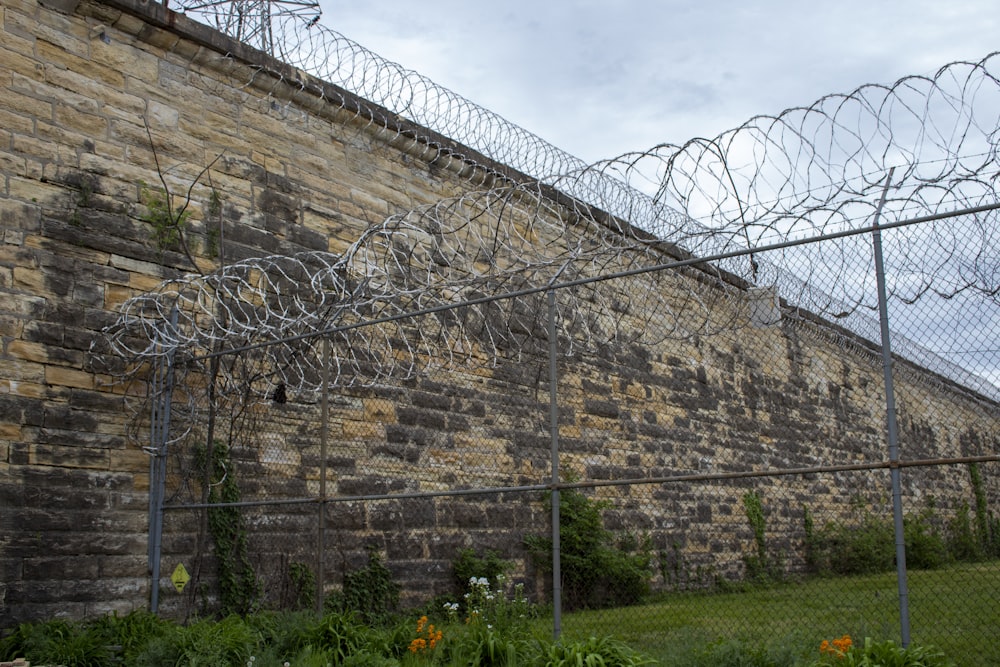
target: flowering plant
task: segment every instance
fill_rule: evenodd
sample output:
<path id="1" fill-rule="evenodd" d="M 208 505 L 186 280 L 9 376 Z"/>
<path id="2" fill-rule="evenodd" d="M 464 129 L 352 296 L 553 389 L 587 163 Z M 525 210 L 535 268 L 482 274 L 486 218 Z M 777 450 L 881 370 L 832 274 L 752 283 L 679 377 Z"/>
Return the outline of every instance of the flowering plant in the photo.
<path id="1" fill-rule="evenodd" d="M 482 625 L 491 630 L 495 629 L 504 632 L 516 632 L 525 629 L 535 612 L 534 607 L 526 598 L 522 584 L 514 585 L 508 597 L 505 591 L 506 579 L 502 574 L 497 576 L 495 589 L 491 588 L 490 581 L 484 577 L 471 577 L 469 583 L 469 589 L 465 596 L 465 607 L 468 613 L 465 622 L 470 625 Z"/>
<path id="2" fill-rule="evenodd" d="M 813 667 L 835 666 L 840 667 L 951 667 L 952 663 L 945 658 L 944 654 L 931 647 L 923 647 L 911 645 L 906 647 L 898 646 L 891 640 L 876 642 L 869 637 L 865 639 L 863 645 L 855 645 L 850 636 L 845 634 L 841 638 L 830 641 L 824 639 L 820 645 L 820 659 L 813 663 Z"/>
<path id="3" fill-rule="evenodd" d="M 417 637 L 410 642 L 408 649 L 411 653 L 421 655 L 427 655 L 432 653 L 443 637 L 443 633 L 440 629 L 436 629 L 434 624 L 428 624 L 428 616 L 422 616 L 417 622 L 416 631 Z"/>
<path id="4" fill-rule="evenodd" d="M 846 634 L 840 638 L 829 641 L 824 639 L 820 645 L 820 654 L 832 656 L 835 658 L 843 658 L 851 648 L 853 642 L 850 636 Z"/>

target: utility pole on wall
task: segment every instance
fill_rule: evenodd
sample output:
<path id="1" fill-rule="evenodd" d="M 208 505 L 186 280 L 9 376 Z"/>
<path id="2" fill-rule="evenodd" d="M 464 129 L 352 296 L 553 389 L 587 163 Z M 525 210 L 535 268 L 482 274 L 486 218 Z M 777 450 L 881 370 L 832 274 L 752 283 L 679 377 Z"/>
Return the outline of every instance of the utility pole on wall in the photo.
<path id="1" fill-rule="evenodd" d="M 286 25 L 291 19 L 291 29 L 313 26 L 323 13 L 317 0 L 177 0 L 173 10 L 188 15 L 215 28 L 240 42 L 272 56 L 280 59 Z M 164 0 L 166 8 L 170 0 Z"/>

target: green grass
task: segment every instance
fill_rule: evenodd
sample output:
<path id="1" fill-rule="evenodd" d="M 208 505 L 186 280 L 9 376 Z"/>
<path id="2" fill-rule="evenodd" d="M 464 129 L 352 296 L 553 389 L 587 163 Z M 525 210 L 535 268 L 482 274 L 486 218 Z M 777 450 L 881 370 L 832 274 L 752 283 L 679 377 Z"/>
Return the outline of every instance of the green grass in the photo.
<path id="1" fill-rule="evenodd" d="M 690 657 L 708 645 L 735 639 L 768 652 L 791 651 L 803 657 L 814 658 L 820 641 L 848 634 L 855 638 L 900 639 L 898 586 L 894 573 L 810 580 L 743 592 L 670 594 L 653 603 L 631 607 L 568 614 L 563 617 L 563 635 L 570 638 L 610 635 L 668 665 L 699 664 Z M 1000 647 L 993 639 L 1000 622 L 1000 562 L 955 565 L 937 570 L 908 572 L 911 643 L 939 647 L 960 666 L 1000 665 Z"/>

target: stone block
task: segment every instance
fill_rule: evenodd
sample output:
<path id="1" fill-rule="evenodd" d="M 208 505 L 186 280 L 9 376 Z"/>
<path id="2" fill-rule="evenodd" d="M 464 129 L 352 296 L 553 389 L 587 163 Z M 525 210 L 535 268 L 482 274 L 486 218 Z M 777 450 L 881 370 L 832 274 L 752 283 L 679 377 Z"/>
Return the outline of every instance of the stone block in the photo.
<path id="1" fill-rule="evenodd" d="M 60 386 L 91 390 L 95 388 L 94 375 L 88 372 L 71 368 L 58 366 L 47 366 L 45 369 L 45 380 L 46 384 L 54 386 Z"/>

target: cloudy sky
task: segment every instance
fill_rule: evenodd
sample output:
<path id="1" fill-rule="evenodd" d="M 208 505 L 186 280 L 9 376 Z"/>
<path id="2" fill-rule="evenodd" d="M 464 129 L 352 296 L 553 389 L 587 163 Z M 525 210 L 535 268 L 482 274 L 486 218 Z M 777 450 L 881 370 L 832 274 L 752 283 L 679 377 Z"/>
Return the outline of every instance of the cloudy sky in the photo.
<path id="1" fill-rule="evenodd" d="M 850 92 L 867 83 L 891 84 L 907 75 L 930 75 L 954 60 L 978 61 L 1000 48 L 1000 14 L 994 0 L 843 0 L 832 2 L 793 0 L 577 0 L 508 0 L 499 3 L 470 0 L 381 0 L 375 4 L 323 0 L 323 24 L 385 58 L 412 70 L 523 127 L 588 163 L 664 143 L 681 144 L 695 137 L 713 138 L 758 114 L 776 115 L 788 107 L 809 105 L 826 94 Z M 1000 383 L 999 360 L 961 351 L 982 347 L 977 341 L 963 341 L 944 350 L 932 331 L 924 328 L 910 332 L 922 343 Z"/>
<path id="2" fill-rule="evenodd" d="M 1000 16 L 994 0 L 842 0 L 837 2 L 694 0 L 508 0 L 504 2 L 383 0 L 373 3 L 322 0 L 324 24 L 387 59 L 412 69 L 589 162 L 662 143 L 681 143 L 693 137 L 713 137 L 758 114 L 774 115 L 791 106 L 808 105 L 825 94 L 847 92 L 865 83 L 890 83 L 907 74 L 931 75 L 941 66 L 956 60 L 978 60 L 1000 49 Z"/>

